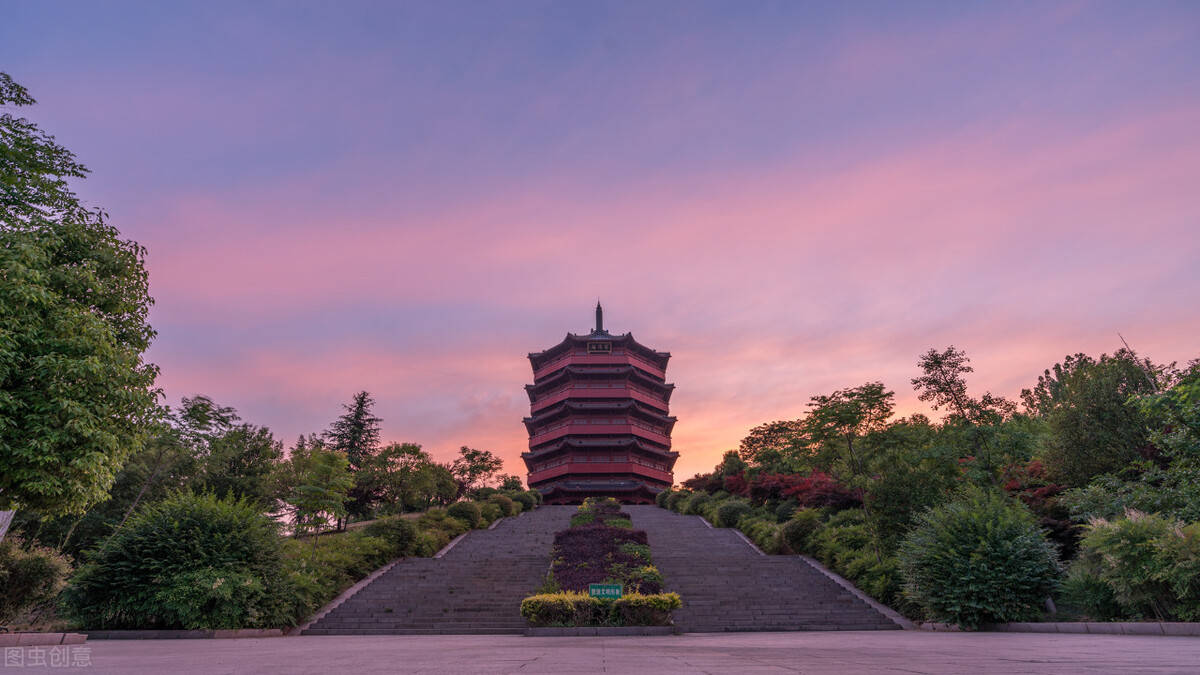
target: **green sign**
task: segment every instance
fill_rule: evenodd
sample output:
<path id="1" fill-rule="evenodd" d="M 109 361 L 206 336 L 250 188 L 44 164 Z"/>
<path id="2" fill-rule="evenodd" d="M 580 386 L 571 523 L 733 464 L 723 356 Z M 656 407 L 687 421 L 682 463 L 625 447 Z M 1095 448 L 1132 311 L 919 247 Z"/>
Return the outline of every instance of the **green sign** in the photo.
<path id="1" fill-rule="evenodd" d="M 589 596 L 597 598 L 618 598 L 622 597 L 622 586 L 618 584 L 589 584 Z"/>

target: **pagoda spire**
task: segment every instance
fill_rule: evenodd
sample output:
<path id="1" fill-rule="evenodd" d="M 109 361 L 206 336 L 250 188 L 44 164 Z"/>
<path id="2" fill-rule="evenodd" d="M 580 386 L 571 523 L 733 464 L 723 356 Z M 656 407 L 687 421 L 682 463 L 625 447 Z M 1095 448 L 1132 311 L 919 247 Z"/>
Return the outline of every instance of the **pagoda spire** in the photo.
<path id="1" fill-rule="evenodd" d="M 603 311 L 599 299 L 598 299 L 595 311 L 595 327 L 594 332 L 598 333 L 603 332 Z"/>

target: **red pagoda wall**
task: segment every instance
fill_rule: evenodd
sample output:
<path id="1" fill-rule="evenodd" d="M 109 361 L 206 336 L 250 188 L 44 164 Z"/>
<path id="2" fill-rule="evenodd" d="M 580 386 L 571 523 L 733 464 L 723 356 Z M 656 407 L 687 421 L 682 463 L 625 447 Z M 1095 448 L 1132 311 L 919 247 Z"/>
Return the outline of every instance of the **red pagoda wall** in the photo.
<path id="1" fill-rule="evenodd" d="M 533 385 L 526 385 L 532 412 L 524 421 L 529 434 L 529 451 L 523 454 L 530 486 L 542 492 L 547 503 L 578 503 L 588 496 L 610 496 L 627 503 L 652 503 L 656 493 L 673 485 L 673 467 L 678 454 L 671 450 L 671 433 L 676 418 L 669 416 L 669 399 L 674 386 L 664 381 L 669 353 L 655 351 L 636 342 L 630 334 L 613 335 L 603 329 L 602 310 L 597 305 L 595 330 L 583 335 L 570 334 L 555 347 L 529 355 L 534 377 Z"/>

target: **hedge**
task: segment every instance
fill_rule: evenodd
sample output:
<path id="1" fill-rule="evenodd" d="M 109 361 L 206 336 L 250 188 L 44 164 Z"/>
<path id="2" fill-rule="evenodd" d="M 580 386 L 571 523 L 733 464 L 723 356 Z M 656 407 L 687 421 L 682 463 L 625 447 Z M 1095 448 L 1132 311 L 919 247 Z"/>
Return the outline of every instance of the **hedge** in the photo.
<path id="1" fill-rule="evenodd" d="M 520 609 L 521 614 L 532 626 L 660 626 L 671 625 L 671 611 L 682 607 L 682 600 L 677 593 L 644 594 L 632 593 L 617 599 L 606 599 L 594 598 L 583 592 L 564 591 L 566 592 L 533 595 L 523 599 Z"/>

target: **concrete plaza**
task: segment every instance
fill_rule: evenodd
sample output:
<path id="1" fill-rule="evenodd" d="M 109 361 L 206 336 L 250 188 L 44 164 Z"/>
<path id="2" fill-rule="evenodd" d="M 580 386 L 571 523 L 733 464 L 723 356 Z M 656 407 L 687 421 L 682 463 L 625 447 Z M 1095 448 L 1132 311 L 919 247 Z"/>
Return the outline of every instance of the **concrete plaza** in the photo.
<path id="1" fill-rule="evenodd" d="M 987 673 L 1200 673 L 1200 638 L 1178 637 L 984 633 L 936 633 L 919 631 L 819 632 L 696 634 L 656 637 L 537 638 L 516 636 L 321 636 L 226 640 L 129 640 L 88 642 L 90 666 L 71 670 L 101 674 L 224 673 L 292 673 L 369 675 L 375 673 L 769 673 L 966 673 L 980 675 Z M 26 667 L 0 669 L 17 673 L 42 669 Z"/>

